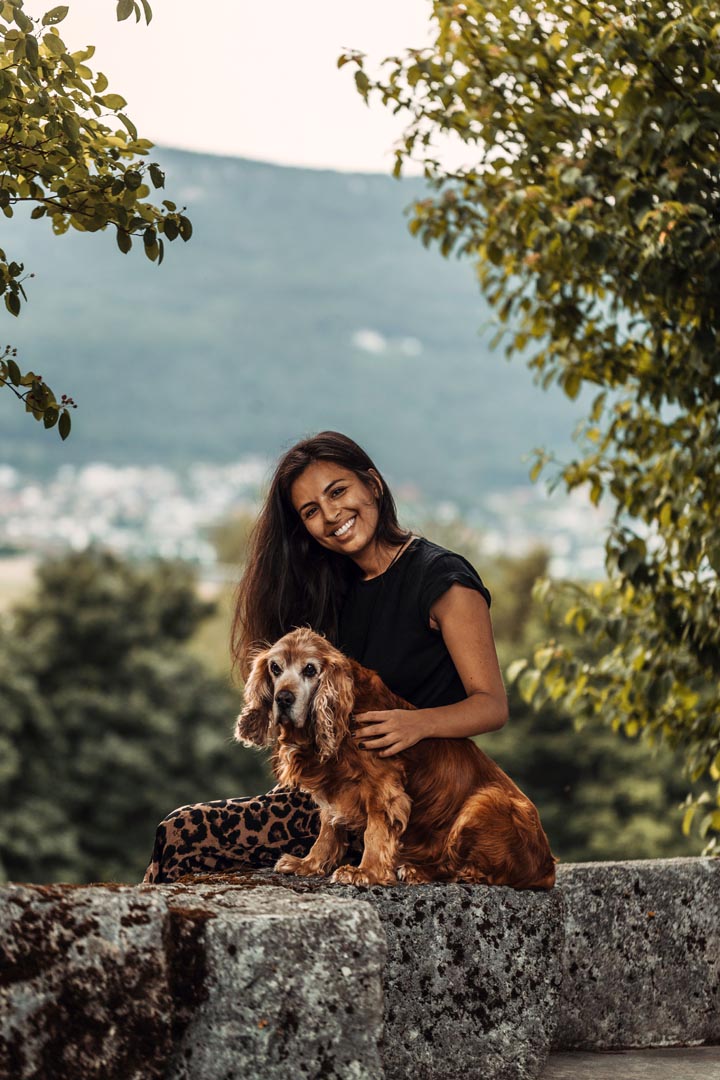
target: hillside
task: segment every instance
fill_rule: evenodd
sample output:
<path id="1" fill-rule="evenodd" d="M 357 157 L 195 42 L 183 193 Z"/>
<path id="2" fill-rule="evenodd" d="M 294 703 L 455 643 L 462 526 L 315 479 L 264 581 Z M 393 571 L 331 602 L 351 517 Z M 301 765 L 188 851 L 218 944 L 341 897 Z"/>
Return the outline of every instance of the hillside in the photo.
<path id="1" fill-rule="evenodd" d="M 167 197 L 186 203 L 196 231 L 189 245 L 169 244 L 162 268 L 150 264 L 139 251 L 122 257 L 112 234 L 51 236 L 47 222 L 8 221 L 2 246 L 37 276 L 27 283 L 29 302 L 18 321 L 5 316 L 5 337 L 20 348 L 22 360 L 79 403 L 67 444 L 37 427 L 8 399 L 0 404 L 0 461 L 46 477 L 63 462 L 158 463 L 180 468 L 197 461 L 230 462 L 252 452 L 274 457 L 302 434 L 328 427 L 343 430 L 365 444 L 392 481 L 416 486 L 431 498 L 452 498 L 463 508 L 477 506 L 484 494 L 527 482 L 529 464 L 521 459 L 534 445 L 551 445 L 567 457 L 571 432 L 590 394 L 571 404 L 556 387 L 543 393 L 519 358 L 508 364 L 501 349 L 489 352 L 491 314 L 477 292 L 471 265 L 445 260 L 410 237 L 402 209 L 424 191 L 422 181 L 287 168 L 243 160 L 164 150 L 155 153 L 167 171 Z"/>

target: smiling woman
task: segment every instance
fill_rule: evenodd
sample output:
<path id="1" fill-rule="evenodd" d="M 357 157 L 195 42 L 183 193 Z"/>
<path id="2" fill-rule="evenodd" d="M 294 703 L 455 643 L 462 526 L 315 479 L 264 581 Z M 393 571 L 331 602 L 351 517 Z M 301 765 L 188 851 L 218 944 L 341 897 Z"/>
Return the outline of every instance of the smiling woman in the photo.
<path id="1" fill-rule="evenodd" d="M 256 653 L 295 628 L 306 626 L 321 633 L 349 657 L 377 672 L 393 693 L 416 707 L 357 713 L 355 737 L 359 748 L 386 758 L 398 754 L 424 739 L 468 737 L 500 728 L 507 720 L 507 700 L 496 654 L 490 618 L 491 595 L 473 566 L 466 559 L 400 527 L 394 500 L 385 480 L 365 451 L 345 435 L 330 430 L 296 444 L 280 459 L 251 539 L 247 567 L 238 588 L 231 646 L 238 670 L 246 680 Z M 160 824 L 146 882 L 170 882 L 188 873 L 226 870 L 238 866 L 272 867 L 282 854 L 306 855 L 321 828 L 318 808 L 306 792 L 279 786 L 264 796 L 219 800 L 178 809 Z M 363 845 L 357 836 L 349 858 L 359 858 Z"/>

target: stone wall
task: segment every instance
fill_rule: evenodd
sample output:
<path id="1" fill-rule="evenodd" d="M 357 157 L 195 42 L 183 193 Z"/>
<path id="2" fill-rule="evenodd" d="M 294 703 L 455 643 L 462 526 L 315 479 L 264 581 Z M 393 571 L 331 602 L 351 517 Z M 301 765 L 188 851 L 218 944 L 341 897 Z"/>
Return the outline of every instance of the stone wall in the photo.
<path id="1" fill-rule="evenodd" d="M 540 1074 L 550 1049 L 609 1048 L 720 1043 L 720 860 L 697 858 L 559 866 L 557 887 L 549 892 L 441 884 L 364 889 L 262 872 L 206 877 L 178 886 L 8 886 L 0 888 L 0 1080 L 380 1080 L 532 1080 Z"/>

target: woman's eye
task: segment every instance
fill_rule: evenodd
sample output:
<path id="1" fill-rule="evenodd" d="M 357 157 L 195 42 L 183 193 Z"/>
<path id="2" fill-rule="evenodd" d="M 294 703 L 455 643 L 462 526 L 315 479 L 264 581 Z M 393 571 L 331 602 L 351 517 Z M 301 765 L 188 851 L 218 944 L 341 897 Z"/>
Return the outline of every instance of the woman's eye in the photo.
<path id="1" fill-rule="evenodd" d="M 307 664 L 303 670 L 303 675 L 308 677 L 312 677 L 316 675 L 317 671 L 316 667 L 312 664 Z"/>
<path id="2" fill-rule="evenodd" d="M 281 669 L 277 663 L 273 661 L 269 666 L 271 673 L 276 676 L 281 673 Z"/>
<path id="3" fill-rule="evenodd" d="M 307 510 L 305 514 L 305 520 L 309 519 L 315 512 L 315 508 L 310 508 L 312 509 Z"/>
<path id="4" fill-rule="evenodd" d="M 335 489 L 334 489 L 332 493 L 333 497 L 337 496 L 338 494 L 342 494 L 346 489 L 343 487 L 339 487 Z"/>

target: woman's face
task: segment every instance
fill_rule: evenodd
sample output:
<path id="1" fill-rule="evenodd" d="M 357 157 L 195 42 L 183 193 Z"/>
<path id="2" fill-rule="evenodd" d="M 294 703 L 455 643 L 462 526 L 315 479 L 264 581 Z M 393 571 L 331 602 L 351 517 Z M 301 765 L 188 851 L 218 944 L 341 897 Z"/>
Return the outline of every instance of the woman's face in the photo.
<path id="1" fill-rule="evenodd" d="M 306 467 L 291 487 L 291 500 L 308 532 L 324 547 L 354 558 L 366 551 L 374 540 L 379 518 L 376 498 L 382 487 L 378 478 L 376 492 L 363 482 L 352 470 L 332 462 L 318 461 Z"/>

